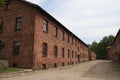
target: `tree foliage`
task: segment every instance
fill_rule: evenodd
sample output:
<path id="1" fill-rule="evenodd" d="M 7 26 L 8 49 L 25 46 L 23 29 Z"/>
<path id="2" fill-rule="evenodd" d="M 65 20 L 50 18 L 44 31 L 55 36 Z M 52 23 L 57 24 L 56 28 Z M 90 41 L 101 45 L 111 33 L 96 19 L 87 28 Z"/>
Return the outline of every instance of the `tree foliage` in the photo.
<path id="1" fill-rule="evenodd" d="M 4 5 L 5 4 L 5 0 L 0 0 L 0 6 Z"/>
<path id="2" fill-rule="evenodd" d="M 95 40 L 91 45 L 89 45 L 91 49 L 92 49 L 96 52 L 97 58 L 98 59 L 107 59 L 107 47 L 111 45 L 114 39 L 114 36 L 112 35 L 108 36 L 103 37 L 102 41 L 101 39 L 99 43 L 98 44 Z"/>

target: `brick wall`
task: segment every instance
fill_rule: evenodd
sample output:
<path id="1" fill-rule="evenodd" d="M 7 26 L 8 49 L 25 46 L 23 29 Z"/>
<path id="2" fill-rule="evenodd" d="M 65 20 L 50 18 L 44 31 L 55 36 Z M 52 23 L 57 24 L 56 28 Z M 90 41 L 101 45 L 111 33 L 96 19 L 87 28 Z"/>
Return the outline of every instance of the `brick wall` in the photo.
<path id="1" fill-rule="evenodd" d="M 9 61 L 9 66 L 12 66 L 12 64 L 17 64 L 19 67 L 32 68 L 33 60 L 32 62 L 33 50 L 34 34 L 34 29 L 35 11 L 34 7 L 33 7 L 22 2 L 17 0 L 12 0 L 11 4 L 10 5 L 10 10 L 6 10 L 4 5 L 0 10 L 0 18 L 3 22 L 4 20 L 3 32 L 4 33 L 0 34 L 0 39 L 3 43 L 4 41 L 5 46 L 2 50 L 2 55 L 3 55 L 5 59 Z M 19 41 L 21 45 L 20 50 L 20 55 L 16 56 L 13 56 L 13 42 L 15 41 Z M 16 19 L 18 17 L 22 17 L 22 30 L 20 31 L 15 31 Z"/>
<path id="2" fill-rule="evenodd" d="M 47 65 L 47 68 L 55 66 L 54 65 L 54 63 L 57 63 L 58 66 L 61 66 L 63 62 L 66 65 L 68 65 L 68 63 L 78 63 L 78 55 L 80 55 L 80 61 L 83 62 L 88 61 L 88 47 L 79 40 L 74 36 L 63 28 L 62 27 L 60 24 L 50 18 L 49 17 L 49 16 L 43 13 L 39 10 L 38 10 L 36 14 L 35 28 L 34 47 L 34 64 L 35 62 L 34 67 L 37 68 L 42 68 L 42 65 L 45 64 Z M 48 45 L 48 56 L 46 57 L 42 57 L 42 45 L 43 43 L 47 43 Z M 48 33 L 43 32 L 43 23 L 44 19 L 48 21 Z M 57 46 L 58 48 L 58 57 L 56 58 L 54 58 L 54 46 Z M 55 37 L 54 36 L 54 27 L 57 26 L 58 28 L 58 34 L 57 38 Z M 65 56 L 66 57 L 62 58 L 62 48 L 66 49 L 65 50 Z M 64 40 L 62 40 L 62 33 L 64 30 Z M 70 51 L 70 58 L 68 58 L 68 48 Z M 68 42 L 68 35 L 69 33 L 70 40 L 69 44 Z M 74 57 L 72 59 L 72 52 L 74 53 Z M 78 46 L 80 50 L 78 52 Z M 73 45 L 72 42 L 72 37 L 73 39 Z"/>
<path id="3" fill-rule="evenodd" d="M 12 0 L 10 8 L 10 10 L 6 10 L 5 7 L 0 8 L 0 20 L 4 21 L 3 33 L 1 34 L 0 35 L 0 40 L 5 43 L 4 49 L 3 47 L 2 50 L 2 54 L 4 58 L 4 59 L 8 60 L 9 64 L 9 66 L 12 66 L 13 64 L 17 64 L 18 67 L 28 68 L 39 69 L 43 68 L 43 64 L 47 64 L 46 65 L 47 68 L 54 67 L 56 62 L 57 66 L 59 66 L 78 63 L 79 61 L 82 62 L 88 61 L 88 48 L 86 44 L 79 39 L 72 33 L 68 30 L 52 17 L 44 11 L 35 5 L 30 3 L 25 2 L 27 1 L 16 0 Z M 20 43 L 20 54 L 17 56 L 13 56 L 13 42 L 15 41 L 19 41 Z M 20 31 L 15 31 L 16 18 L 18 17 L 22 17 L 22 30 Z M 48 54 L 47 57 L 42 57 L 42 45 L 43 43 L 47 43 L 48 48 L 47 53 Z M 48 21 L 48 33 L 43 32 L 43 21 L 44 19 Z M 57 53 L 58 51 L 58 55 L 57 58 L 54 58 L 54 46 L 57 46 L 58 48 Z M 54 37 L 54 27 L 57 26 L 58 28 L 58 38 Z M 62 48 L 64 48 L 64 54 L 65 54 L 63 59 L 62 57 Z M 64 40 L 62 40 L 62 33 L 64 30 Z M 70 51 L 70 58 L 68 58 L 68 48 Z M 68 33 L 70 37 L 70 41 L 68 44 Z M 74 53 L 73 56 L 74 56 L 72 59 L 72 52 Z M 72 37 L 73 39 L 73 45 L 72 42 Z M 78 48 L 79 46 L 79 50 Z"/>
<path id="4" fill-rule="evenodd" d="M 96 60 L 96 56 L 95 52 L 92 51 L 91 54 L 91 58 L 92 62 L 94 60 Z"/>
<path id="5" fill-rule="evenodd" d="M 112 61 L 120 63 L 120 30 L 119 30 L 114 40 L 112 45 L 108 51 L 108 53 L 109 59 L 114 60 Z"/>

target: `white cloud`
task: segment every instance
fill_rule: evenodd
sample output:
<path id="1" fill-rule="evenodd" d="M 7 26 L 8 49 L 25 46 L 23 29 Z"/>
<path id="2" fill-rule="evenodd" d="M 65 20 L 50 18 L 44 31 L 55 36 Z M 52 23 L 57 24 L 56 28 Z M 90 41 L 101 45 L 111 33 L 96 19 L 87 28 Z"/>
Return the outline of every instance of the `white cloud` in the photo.
<path id="1" fill-rule="evenodd" d="M 44 4 L 46 0 L 25 0 L 36 4 L 37 4 L 41 6 L 44 5 Z"/>

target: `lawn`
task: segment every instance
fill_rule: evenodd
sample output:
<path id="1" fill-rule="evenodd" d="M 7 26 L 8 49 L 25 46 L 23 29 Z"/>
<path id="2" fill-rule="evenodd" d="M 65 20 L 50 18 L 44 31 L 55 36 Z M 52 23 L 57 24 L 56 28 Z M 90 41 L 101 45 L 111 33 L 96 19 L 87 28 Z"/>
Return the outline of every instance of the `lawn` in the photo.
<path id="1" fill-rule="evenodd" d="M 20 69 L 18 68 L 8 68 L 6 69 L 0 70 L 0 74 L 12 72 L 20 71 Z"/>

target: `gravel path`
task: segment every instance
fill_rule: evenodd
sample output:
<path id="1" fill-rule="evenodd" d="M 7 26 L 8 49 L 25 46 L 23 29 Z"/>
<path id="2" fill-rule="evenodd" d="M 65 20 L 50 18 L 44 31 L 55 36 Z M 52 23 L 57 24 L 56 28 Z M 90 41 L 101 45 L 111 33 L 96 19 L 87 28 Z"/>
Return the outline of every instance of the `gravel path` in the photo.
<path id="1" fill-rule="evenodd" d="M 120 64 L 118 64 L 108 61 L 104 61 L 100 62 L 95 66 L 92 68 L 86 73 L 85 73 L 83 77 L 96 78 L 104 79 L 109 80 L 120 80 Z"/>
<path id="2" fill-rule="evenodd" d="M 118 65 L 109 61 L 90 61 L 92 62 L 88 62 L 75 65 L 70 66 L 62 67 L 46 70 L 42 70 L 26 73 L 22 73 L 16 76 L 14 76 L 6 78 L 0 78 L 0 80 L 120 80 L 120 65 Z"/>

